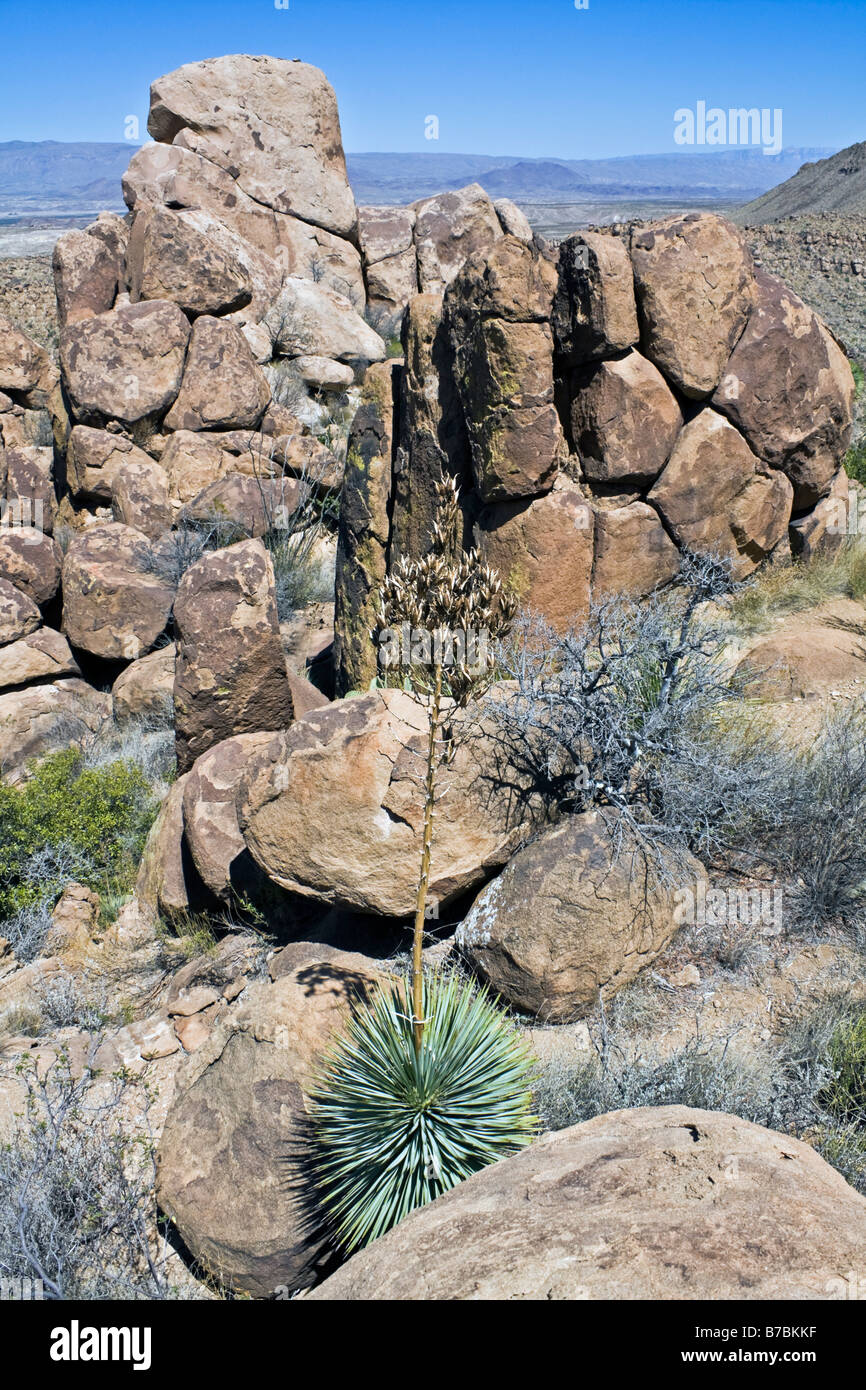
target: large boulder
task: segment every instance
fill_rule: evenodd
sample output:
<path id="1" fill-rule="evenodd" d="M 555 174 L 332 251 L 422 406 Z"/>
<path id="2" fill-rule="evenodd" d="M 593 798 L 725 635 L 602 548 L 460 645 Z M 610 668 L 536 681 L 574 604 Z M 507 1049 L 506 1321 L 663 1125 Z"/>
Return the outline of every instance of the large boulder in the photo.
<path id="1" fill-rule="evenodd" d="M 152 540 L 157 540 L 172 526 L 172 510 L 168 493 L 168 477 L 161 465 L 146 456 L 143 460 L 125 462 L 113 473 L 111 489 L 112 513 L 116 521 L 137 529 Z"/>
<path id="2" fill-rule="evenodd" d="M 358 235 L 363 255 L 369 306 L 394 321 L 418 289 L 417 260 L 413 235 L 417 213 L 412 207 L 361 207 L 359 211 Z"/>
<path id="3" fill-rule="evenodd" d="M 242 243 L 215 218 L 200 210 L 176 211 L 160 205 L 151 205 L 143 208 L 134 218 L 130 235 L 127 264 L 132 303 L 144 300 L 166 300 L 176 303 L 188 316 L 228 314 L 245 306 L 252 299 L 253 281 L 249 270 L 243 263 Z"/>
<path id="4" fill-rule="evenodd" d="M 346 236 L 354 230 L 357 214 L 346 172 L 336 98 L 322 71 L 307 64 L 265 56 L 231 55 L 187 64 L 152 83 L 148 131 L 158 143 L 182 145 L 231 174 L 241 189 L 258 203 Z"/>
<path id="5" fill-rule="evenodd" d="M 763 271 L 757 273 L 756 303 L 746 328 L 733 351 L 712 402 L 741 430 L 755 455 L 785 472 L 794 485 L 794 510 L 806 510 L 827 493 L 851 438 L 854 385 L 851 369 L 844 353 L 819 318 L 783 282 Z"/>
<path id="6" fill-rule="evenodd" d="M 724 219 L 708 213 L 692 213 L 672 217 L 632 233 L 631 249 L 643 352 L 685 396 L 696 400 L 710 395 L 718 385 L 729 356 L 745 326 L 754 299 L 754 273 L 751 257 L 742 232 Z"/>
<path id="7" fill-rule="evenodd" d="M 131 424 L 146 417 L 160 415 L 174 400 L 180 388 L 191 327 L 177 305 L 159 300 L 124 306 L 67 325 L 60 338 L 60 358 L 65 388 L 77 421 L 97 425 L 112 419 Z"/>
<path id="8" fill-rule="evenodd" d="M 183 819 L 186 842 L 199 875 L 214 896 L 228 902 L 239 892 L 243 892 L 249 878 L 249 857 L 238 823 L 237 788 L 250 760 L 269 743 L 272 734 L 266 732 L 241 734 L 217 744 L 197 759 L 185 780 Z"/>
<path id="9" fill-rule="evenodd" d="M 598 233 L 577 233 L 562 243 L 559 253 L 559 282 L 553 306 L 552 321 L 558 351 L 569 365 L 576 366 L 594 358 L 610 356 L 635 345 L 639 338 L 632 266 L 625 246 L 620 238 Z"/>
<path id="10" fill-rule="evenodd" d="M 295 276 L 286 279 L 277 304 L 269 318 L 276 353 L 286 356 L 320 355 L 346 362 L 378 362 L 386 357 L 385 345 L 377 333 L 365 322 L 349 299 L 326 285 Z"/>
<path id="11" fill-rule="evenodd" d="M 71 541 L 63 563 L 63 630 L 73 646 L 92 655 L 109 660 L 134 660 L 149 651 L 168 625 L 175 589 L 160 570 L 148 538 L 135 528 L 114 522 L 87 529 Z"/>
<path id="12" fill-rule="evenodd" d="M 238 326 L 204 314 L 194 322 L 180 391 L 164 422 L 168 430 L 214 430 L 255 429 L 260 423 L 271 398 L 270 388 L 264 373 L 255 360 L 246 339 Z"/>
<path id="13" fill-rule="evenodd" d="M 584 474 L 594 482 L 644 484 L 656 478 L 666 463 L 683 422 L 682 410 L 657 368 L 637 351 L 631 351 L 626 356 L 577 369 L 571 378 L 571 425 L 573 438 Z"/>
<path id="14" fill-rule="evenodd" d="M 866 1201 L 807 1144 L 733 1116 L 680 1106 L 617 1111 L 542 1137 L 519 1154 L 485 1169 L 412 1215 L 341 1268 L 308 1297 L 326 1301 L 584 1300 L 621 1302 L 635 1300 L 821 1300 L 839 1298 L 851 1269 L 859 1269 L 866 1232 Z"/>
<path id="15" fill-rule="evenodd" d="M 590 602 L 595 514 L 587 498 L 572 484 L 561 478 L 554 489 L 541 498 L 492 504 L 480 513 L 475 534 L 482 557 L 500 576 L 508 590 L 525 606 L 543 614 L 555 627 L 564 631 L 587 615 Z"/>
<path id="16" fill-rule="evenodd" d="M 30 760 L 82 743 L 111 717 L 111 696 L 99 692 L 82 680 L 71 678 L 0 694 L 0 775 L 6 780 L 17 781 L 23 776 Z"/>
<path id="17" fill-rule="evenodd" d="M 631 981 L 668 943 L 677 929 L 674 891 L 636 839 L 596 810 L 570 817 L 517 852 L 502 874 L 483 890 L 457 932 L 456 943 L 472 965 L 504 1000 L 546 1022 L 565 1023 L 579 1019 Z M 686 855 L 676 868 L 682 881 L 694 882 L 704 876 L 699 862 Z"/>
<path id="18" fill-rule="evenodd" d="M 136 898 L 153 916 L 160 913 L 167 917 L 184 914 L 201 905 L 206 896 L 199 883 L 184 835 L 183 796 L 189 773 L 178 777 L 171 787 L 150 830 L 141 858 L 136 883 Z"/>
<path id="19" fill-rule="evenodd" d="M 80 670 L 64 637 L 53 629 L 45 627 L 0 648 L 0 691 L 41 681 L 51 681 L 67 676 L 80 676 Z"/>
<path id="20" fill-rule="evenodd" d="M 72 323 L 88 319 L 111 310 L 124 280 L 124 255 L 126 239 L 126 228 L 121 218 L 105 213 L 102 220 L 86 230 L 72 230 L 63 234 L 55 244 L 52 261 L 59 325 L 61 329 Z"/>
<path id="21" fill-rule="evenodd" d="M 390 532 L 389 505 L 392 484 L 393 404 L 392 367 L 383 364 L 372 367 L 366 376 L 361 403 L 354 420 L 348 441 L 346 470 L 341 496 L 336 565 L 334 651 L 337 694 L 366 689 L 379 671 L 373 639 L 379 590 L 387 570 L 386 558 Z"/>
<path id="22" fill-rule="evenodd" d="M 21 445 L 6 449 L 6 493 L 5 524 L 31 526 L 52 535 L 57 510 L 57 501 L 54 476 L 54 446 Z"/>
<path id="23" fill-rule="evenodd" d="M 251 762 L 240 786 L 238 801 L 241 828 L 250 852 L 271 879 L 283 888 L 326 903 L 399 919 L 414 911 L 423 827 L 423 795 L 420 778 L 427 735 L 427 713 L 422 703 L 400 690 L 386 689 L 313 710 L 286 732 L 275 736 Z M 507 860 L 539 809 L 513 769 L 506 788 L 496 761 L 506 757 L 491 737 L 473 727 L 473 736 L 459 741 L 454 761 L 441 776 L 429 890 L 431 902 L 446 903 L 479 883 Z M 472 723 L 473 711 L 455 719 Z"/>
<path id="24" fill-rule="evenodd" d="M 205 554 L 182 578 L 173 610 L 179 641 L 174 690 L 178 767 L 183 773 L 211 746 L 237 734 L 285 728 L 293 719 L 292 699 L 281 642 L 274 590 L 274 574 L 270 557 L 260 540 L 251 540 Z"/>
<path id="25" fill-rule="evenodd" d="M 60 584 L 63 555 L 53 538 L 32 527 L 17 526 L 9 528 L 0 528 L 0 577 L 13 585 L 41 608 L 55 597 Z"/>
<path id="26" fill-rule="evenodd" d="M 280 954 L 281 974 L 275 981 L 249 984 L 241 1001 L 178 1072 L 175 1092 L 157 1152 L 157 1197 L 162 1210 L 173 1220 L 190 1252 L 226 1287 L 262 1298 L 281 1296 L 314 1282 L 330 1262 L 326 1233 L 305 1199 L 306 1186 L 299 1162 L 306 1129 L 305 1091 L 319 1057 L 352 1008 L 367 998 L 380 978 L 368 958 L 299 942 Z"/>
<path id="27" fill-rule="evenodd" d="M 447 293 L 445 303 L 451 331 L 455 376 L 464 412 L 477 491 L 484 502 L 538 495 L 550 487 L 566 451 L 558 413 L 554 403 L 553 336 L 549 321 L 556 284 L 555 268 L 537 250 L 510 236 L 494 247 L 486 260 L 473 260 L 463 268 Z"/>
<path id="28" fill-rule="evenodd" d="M 683 428 L 664 471 L 648 495 L 649 502 L 656 507 L 679 544 L 697 552 L 716 552 L 731 561 L 734 578 L 744 578 L 786 537 L 794 490 L 785 474 L 759 461 L 737 430 L 721 415 L 707 406 Z"/>
<path id="29" fill-rule="evenodd" d="M 139 718 L 153 725 L 171 725 L 173 718 L 173 694 L 176 660 L 176 647 L 172 644 L 158 648 L 133 662 L 117 677 L 112 688 L 112 702 L 115 721 L 120 725 Z"/>
<path id="30" fill-rule="evenodd" d="M 470 184 L 462 189 L 444 193 L 416 202 L 413 206 L 416 216 L 414 232 L 420 290 L 425 293 L 442 294 L 466 262 L 471 259 L 484 258 L 504 235 L 494 205 L 479 184 Z"/>
<path id="31" fill-rule="evenodd" d="M 0 391 L 27 397 L 46 389 L 52 384 L 56 375 L 47 352 L 7 318 L 0 315 Z"/>
<path id="32" fill-rule="evenodd" d="M 594 549 L 591 590 L 594 601 L 598 602 L 615 595 L 637 598 L 644 597 L 674 578 L 680 567 L 680 553 L 667 533 L 656 510 L 644 502 L 637 499 L 626 501 L 625 505 L 595 505 Z"/>

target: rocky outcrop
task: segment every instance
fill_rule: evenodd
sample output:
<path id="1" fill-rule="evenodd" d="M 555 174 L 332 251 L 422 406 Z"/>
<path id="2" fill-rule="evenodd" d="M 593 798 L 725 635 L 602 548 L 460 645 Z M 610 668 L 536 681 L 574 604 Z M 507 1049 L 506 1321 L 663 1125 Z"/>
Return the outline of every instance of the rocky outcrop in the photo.
<path id="1" fill-rule="evenodd" d="M 64 596 L 63 629 L 73 646 L 96 657 L 113 660 L 134 660 L 149 651 L 167 626 L 174 597 L 174 587 L 159 571 L 151 544 L 142 532 L 118 522 L 93 528 L 72 540 L 63 563 L 63 584 Z"/>
<path id="2" fill-rule="evenodd" d="M 762 1300 L 825 1300 L 839 1297 L 849 1269 L 855 1269 L 866 1234 L 866 1201 L 808 1145 L 733 1116 L 677 1106 L 617 1111 L 541 1138 L 520 1154 L 490 1166 L 417 1212 L 356 1256 L 308 1297 L 317 1300 Z"/>
<path id="3" fill-rule="evenodd" d="M 657 870 L 637 841 L 606 821 L 603 812 L 590 812 L 570 817 L 516 853 L 502 874 L 479 895 L 457 932 L 457 947 L 504 1001 L 548 1023 L 568 1023 L 587 1015 L 601 999 L 607 1001 L 657 956 L 677 930 L 673 888 L 662 883 Z M 703 877 L 702 866 L 692 859 L 676 867 L 687 882 Z"/>
<path id="4" fill-rule="evenodd" d="M 146 417 L 157 417 L 173 403 L 180 388 L 190 330 L 187 319 L 176 305 L 161 300 L 120 307 L 68 325 L 60 337 L 60 357 L 65 387 L 77 422 L 99 426 L 110 419 L 130 425 Z"/>
<path id="5" fill-rule="evenodd" d="M 201 316 L 193 326 L 179 394 L 165 420 L 166 429 L 187 431 L 253 429 L 259 425 L 271 398 L 270 388 L 262 370 L 255 361 L 245 337 L 238 327 L 210 316 Z"/>
<path id="6" fill-rule="evenodd" d="M 285 728 L 293 719 L 292 699 L 282 650 L 274 590 L 273 565 L 261 541 L 251 540 L 204 555 L 182 578 L 173 610 L 178 636 L 178 650 L 174 689 L 176 736 L 179 771 L 186 772 L 204 751 L 235 734 Z"/>

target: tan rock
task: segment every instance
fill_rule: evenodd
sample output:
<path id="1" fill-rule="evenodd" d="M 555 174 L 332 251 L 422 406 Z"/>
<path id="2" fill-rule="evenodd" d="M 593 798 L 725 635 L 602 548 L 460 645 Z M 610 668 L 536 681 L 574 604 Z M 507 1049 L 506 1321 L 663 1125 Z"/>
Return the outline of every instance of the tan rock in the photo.
<path id="1" fill-rule="evenodd" d="M 113 308 L 124 272 L 119 242 L 113 245 L 106 239 L 87 230 L 69 230 L 59 238 L 54 247 L 52 264 L 60 328 L 109 311 Z"/>
<path id="2" fill-rule="evenodd" d="M 745 692 L 750 698 L 781 699 L 803 699 L 826 698 L 830 691 L 844 686 L 859 685 L 866 679 L 866 648 L 861 634 L 866 620 L 863 607 L 852 600 L 837 599 L 815 611 L 786 618 L 773 634 L 757 642 L 742 659 L 737 668 L 737 675 L 744 683 Z"/>
<path id="3" fill-rule="evenodd" d="M 516 1156 L 490 1166 L 419 1211 L 349 1261 L 308 1297 L 321 1301 L 416 1300 L 437 1301 L 822 1300 L 850 1297 L 849 1271 L 857 1270 L 866 1233 L 866 1201 L 807 1144 L 730 1115 L 676 1106 L 617 1111 L 545 1136 Z"/>
<path id="4" fill-rule="evenodd" d="M 197 906 L 195 881 L 190 871 L 190 857 L 183 840 L 183 798 L 187 777 L 182 774 L 172 785 L 151 828 L 143 851 L 136 883 L 136 898 L 153 913 L 160 912 L 168 917 L 188 912 L 193 906 Z"/>
<path id="5" fill-rule="evenodd" d="M 172 644 L 161 647 L 134 661 L 118 676 L 112 688 L 112 702 L 115 721 L 120 724 L 140 718 L 156 724 L 171 724 L 173 714 L 173 691 L 177 648 Z"/>
<path id="6" fill-rule="evenodd" d="M 316 391 L 345 391 L 353 385 L 354 373 L 350 367 L 326 357 L 314 355 L 304 355 L 293 359 L 293 364 L 299 375 L 307 387 Z"/>
<path id="7" fill-rule="evenodd" d="M 0 391 L 27 396 L 46 386 L 52 375 L 51 364 L 47 352 L 7 318 L 0 315 Z"/>
<path id="8" fill-rule="evenodd" d="M 417 261 L 413 235 L 416 218 L 415 209 L 410 207 L 374 207 L 359 207 L 358 235 L 364 261 L 369 301 L 372 308 L 396 315 L 418 291 Z"/>
<path id="9" fill-rule="evenodd" d="M 29 760 L 79 744 L 97 730 L 110 716 L 110 697 L 97 691 L 83 681 L 72 678 L 0 694 L 0 777 L 13 783 L 23 779 Z"/>
<path id="10" fill-rule="evenodd" d="M 82 532 L 71 541 L 63 563 L 63 630 L 73 646 L 92 655 L 111 660 L 134 660 L 150 650 L 165 629 L 170 617 L 175 587 L 159 572 L 151 545 L 145 535 L 133 527 L 114 522 Z"/>
<path id="11" fill-rule="evenodd" d="M 745 330 L 732 353 L 712 402 L 741 430 L 755 455 L 785 472 L 794 486 L 794 507 L 800 512 L 826 495 L 850 441 L 854 390 L 853 377 L 846 357 L 821 320 L 781 281 L 763 271 L 758 271 L 756 303 Z"/>
<path id="12" fill-rule="evenodd" d="M 533 500 L 498 503 L 484 509 L 478 520 L 477 539 L 483 557 L 497 572 L 522 605 L 542 614 L 555 627 L 563 632 L 586 616 L 589 608 L 593 555 L 595 516 L 589 501 L 572 485 L 562 478 L 550 494 Z"/>
<path id="13" fill-rule="evenodd" d="M 271 1297 L 283 1287 L 294 1289 L 312 1282 L 328 1255 L 322 1232 L 313 1229 L 297 1184 L 286 1180 L 286 1161 L 305 1121 L 304 1087 L 309 1083 L 312 1066 L 353 1005 L 370 993 L 378 978 L 372 963 L 363 957 L 301 943 L 287 949 L 295 955 L 295 968 L 274 983 L 253 983 L 225 1021 L 217 1026 L 178 1073 L 176 1094 L 159 1144 L 157 1189 L 160 1206 L 172 1218 L 189 1249 L 227 1286 L 260 1297 Z"/>
<path id="14" fill-rule="evenodd" d="M 35 631 L 41 625 L 41 616 L 35 601 L 5 578 L 0 580 L 0 647 L 26 637 Z"/>
<path id="15" fill-rule="evenodd" d="M 678 389 L 695 400 L 710 395 L 718 386 L 730 354 L 744 328 L 754 300 L 754 275 L 752 261 L 741 230 L 714 214 L 693 212 L 655 223 L 632 234 L 631 249 L 643 351 Z"/>
<path id="16" fill-rule="evenodd" d="M 59 547 L 53 539 L 35 528 L 22 527 L 0 528 L 0 579 L 5 579 L 41 607 L 50 601 L 56 594 L 60 584 L 62 555 Z"/>
<path id="17" fill-rule="evenodd" d="M 73 657 L 66 639 L 59 633 L 50 628 L 42 628 L 0 648 L 0 690 L 26 685 L 43 680 L 54 680 L 68 675 L 80 676 L 81 672 Z"/>
<path id="18" fill-rule="evenodd" d="M 125 435 L 76 424 L 71 433 L 67 454 L 67 480 L 73 495 L 77 499 L 111 501 L 113 478 L 118 469 L 129 463 L 144 465 L 151 463 L 149 456 Z"/>
<path id="19" fill-rule="evenodd" d="M 274 591 L 273 566 L 261 541 L 251 540 L 207 554 L 187 571 L 181 583 L 173 611 L 179 639 L 174 695 L 179 770 L 184 773 L 211 746 L 237 734 L 285 728 L 293 719 L 291 694 L 281 645 Z"/>
<path id="20" fill-rule="evenodd" d="M 420 751 L 425 745 L 427 715 L 420 704 L 402 691 L 388 689 L 335 703 L 311 712 L 251 759 L 238 793 L 239 822 L 249 850 L 268 876 L 283 888 L 323 902 L 393 917 L 409 916 L 415 902 L 423 813 L 418 777 Z M 511 796 L 503 796 L 483 773 L 484 759 L 495 755 L 481 736 L 461 743 L 442 785 L 430 882 L 431 900 L 446 903 L 482 880 L 497 865 L 505 862 L 539 808 L 529 795 L 518 808 Z"/>
<path id="21" fill-rule="evenodd" d="M 336 97 L 324 76 L 316 67 L 275 58 L 230 55 L 185 65 L 152 83 L 148 130 L 155 140 L 168 144 L 181 144 L 232 174 L 241 189 L 259 203 L 310 222 L 344 237 L 353 230 L 357 213 L 346 175 Z"/>
<path id="22" fill-rule="evenodd" d="M 626 833 L 616 854 L 616 827 L 597 811 L 571 816 L 518 852 L 500 875 L 479 896 L 457 931 L 456 944 L 473 966 L 505 1001 L 547 1022 L 566 1023 L 587 1015 L 601 999 L 607 1000 L 655 959 L 677 930 L 673 887 L 661 885 L 638 842 Z M 686 882 L 703 876 L 702 865 L 688 855 L 677 868 Z"/>
<path id="23" fill-rule="evenodd" d="M 158 300 L 145 303 L 126 305 L 67 326 L 60 338 L 60 357 L 65 386 L 77 421 L 97 425 L 112 418 L 129 424 L 164 411 L 175 398 L 180 387 L 189 335 L 189 324 L 178 306 Z"/>
<path id="24" fill-rule="evenodd" d="M 845 469 L 841 468 L 834 479 L 827 494 L 805 515 L 792 519 L 788 530 L 793 555 L 807 564 L 817 557 L 830 558 L 839 553 L 851 533 L 858 531 L 861 506 L 861 496 L 853 489 L 849 489 L 849 481 Z"/>
<path id="25" fill-rule="evenodd" d="M 348 300 L 359 313 L 363 315 L 366 299 L 361 257 L 355 246 L 341 236 L 336 236 L 323 228 L 284 214 L 275 214 L 277 240 L 276 260 L 282 272 L 282 278 L 298 277 L 319 283 Z"/>
<path id="26" fill-rule="evenodd" d="M 478 184 L 470 184 L 465 188 L 416 202 L 413 206 L 416 216 L 414 235 L 417 255 L 420 292 L 442 294 L 468 259 L 484 257 L 504 235 L 492 201 Z"/>
<path id="27" fill-rule="evenodd" d="M 236 527 L 239 539 L 242 535 L 259 537 L 287 525 L 288 520 L 309 496 L 309 489 L 295 478 L 268 479 L 229 474 L 214 481 L 185 506 L 182 515 L 186 521 L 220 521 L 230 528 Z"/>
<path id="28" fill-rule="evenodd" d="M 195 761 L 185 782 L 183 815 L 186 841 L 197 869 L 203 881 L 216 897 L 230 902 L 233 894 L 245 890 L 244 869 L 249 880 L 249 869 L 245 861 L 245 843 L 238 824 L 237 797 L 238 786 L 251 758 L 268 745 L 273 734 L 265 732 L 243 734 L 218 743 Z"/>
<path id="29" fill-rule="evenodd" d="M 784 474 L 759 462 L 737 430 L 722 415 L 705 407 L 683 428 L 667 465 L 647 498 L 660 512 L 680 545 L 699 552 L 716 552 L 732 561 L 734 578 L 741 579 L 751 572 L 786 535 L 794 491 Z"/>
<path id="30" fill-rule="evenodd" d="M 54 478 L 54 447 L 23 445 L 6 449 L 6 505 L 3 509 L 3 525 L 32 526 L 52 535 L 57 511 L 57 501 Z"/>
<path id="31" fill-rule="evenodd" d="M 275 353 L 285 356 L 319 355 L 346 362 L 360 361 L 381 362 L 386 356 L 385 346 L 378 334 L 365 322 L 349 299 L 325 285 L 295 276 L 286 279 L 271 318 Z"/>
<path id="32" fill-rule="evenodd" d="M 657 368 L 638 352 L 632 351 L 622 358 L 604 361 L 584 369 L 577 369 L 572 378 L 571 421 L 572 433 L 585 475 L 594 481 L 644 483 L 656 478 L 667 461 L 683 423 L 683 415 L 678 403 Z"/>
<path id="33" fill-rule="evenodd" d="M 262 370 L 255 361 L 245 338 L 238 327 L 209 316 L 197 318 L 193 328 L 180 392 L 165 421 L 166 428 L 190 430 L 212 429 L 217 430 L 255 428 L 260 422 L 271 397 L 270 388 Z"/>
<path id="34" fill-rule="evenodd" d="M 501 226 L 506 235 L 511 235 L 528 244 L 533 240 L 534 234 L 530 223 L 518 205 L 508 198 L 494 199 L 494 207 Z"/>
<path id="35" fill-rule="evenodd" d="M 71 883 L 65 887 L 53 910 L 51 924 L 42 951 L 43 956 L 52 956 L 60 954 L 86 954 L 100 935 L 100 897 L 96 891 L 81 883 Z"/>
<path id="36" fill-rule="evenodd" d="M 228 314 L 249 304 L 253 293 L 253 276 L 244 264 L 243 243 L 218 220 L 203 210 L 176 211 L 160 205 L 146 205 L 135 215 L 129 239 L 128 268 L 131 301 L 164 300 L 176 303 L 188 316 Z"/>
<path id="37" fill-rule="evenodd" d="M 115 520 L 138 530 L 151 540 L 156 540 L 172 527 L 172 509 L 168 494 L 168 477 L 163 467 L 154 460 L 123 463 L 112 475 L 112 512 Z"/>
<path id="38" fill-rule="evenodd" d="M 657 510 L 641 501 L 635 501 L 621 507 L 595 507 L 592 589 L 593 601 L 600 601 L 609 596 L 622 595 L 632 598 L 644 597 L 674 578 L 680 567 L 679 552 L 662 525 Z"/>

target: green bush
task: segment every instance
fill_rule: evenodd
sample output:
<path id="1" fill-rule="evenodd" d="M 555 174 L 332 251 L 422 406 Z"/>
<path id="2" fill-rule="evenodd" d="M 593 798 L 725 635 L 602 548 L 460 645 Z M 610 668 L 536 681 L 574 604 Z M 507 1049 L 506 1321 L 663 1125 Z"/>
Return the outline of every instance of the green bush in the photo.
<path id="1" fill-rule="evenodd" d="M 532 1062 L 507 1017 L 493 1005 L 485 990 L 476 991 L 456 978 L 436 976 L 425 979 L 423 1012 L 426 1023 L 420 1055 L 416 1056 L 410 1008 L 411 982 L 379 993 L 369 1007 L 360 1008 L 326 1056 L 311 1094 L 314 1141 L 313 1166 L 320 1199 L 335 1228 L 337 1241 L 347 1252 L 368 1244 L 412 1212 L 484 1167 L 528 1145 L 538 1128 L 531 1109 Z"/>
<path id="2" fill-rule="evenodd" d="M 833 1079 L 826 1087 L 822 1097 L 829 1111 L 840 1120 L 856 1123 L 866 1129 L 866 1012 L 844 1021 L 832 1036 L 828 1049 L 828 1057 L 833 1073 Z"/>
<path id="3" fill-rule="evenodd" d="M 8 916 L 59 891 L 71 876 L 97 890 L 118 890 L 132 885 L 144 841 L 157 809 L 156 799 L 141 769 L 118 760 L 100 767 L 86 767 L 77 749 L 68 749 L 48 756 L 36 766 L 29 780 L 20 787 L 0 786 L 0 918 Z"/>

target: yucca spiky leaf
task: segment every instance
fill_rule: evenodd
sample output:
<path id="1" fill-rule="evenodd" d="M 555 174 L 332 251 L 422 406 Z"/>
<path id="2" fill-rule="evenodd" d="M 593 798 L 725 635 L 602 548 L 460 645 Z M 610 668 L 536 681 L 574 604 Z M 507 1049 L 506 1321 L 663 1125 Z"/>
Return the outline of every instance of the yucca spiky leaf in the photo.
<path id="1" fill-rule="evenodd" d="M 313 1162 L 320 1198 L 333 1223 L 339 1243 L 349 1252 L 379 1237 L 407 1215 L 487 1165 L 528 1145 L 538 1128 L 531 1109 L 532 1060 L 509 1020 L 491 1001 L 485 988 L 479 991 L 454 979 L 434 976 L 424 980 L 424 1036 L 420 1055 L 416 1055 L 410 1010 L 411 987 L 382 989 L 368 1006 L 358 1011 L 324 1058 L 310 1093 L 315 1149 Z"/>

